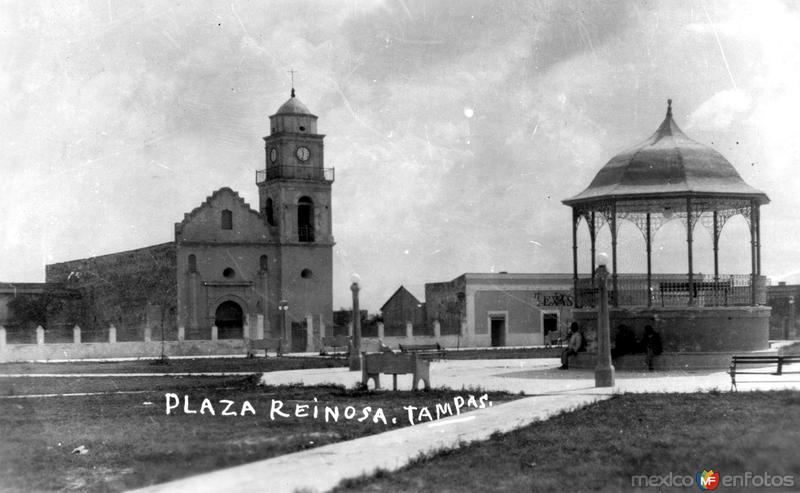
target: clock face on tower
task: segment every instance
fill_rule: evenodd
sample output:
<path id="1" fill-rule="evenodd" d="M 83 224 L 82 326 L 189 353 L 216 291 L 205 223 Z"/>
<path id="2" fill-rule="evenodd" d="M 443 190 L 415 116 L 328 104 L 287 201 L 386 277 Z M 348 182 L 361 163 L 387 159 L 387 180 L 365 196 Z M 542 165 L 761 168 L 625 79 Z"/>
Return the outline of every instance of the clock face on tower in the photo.
<path id="1" fill-rule="evenodd" d="M 273 163 L 276 162 L 277 158 L 277 149 L 273 147 L 273 148 L 270 149 L 269 154 L 270 161 Z"/>
<path id="2" fill-rule="evenodd" d="M 296 153 L 296 157 L 302 162 L 303 162 L 307 161 L 310 155 L 310 153 L 309 149 L 303 146 L 297 148 Z"/>

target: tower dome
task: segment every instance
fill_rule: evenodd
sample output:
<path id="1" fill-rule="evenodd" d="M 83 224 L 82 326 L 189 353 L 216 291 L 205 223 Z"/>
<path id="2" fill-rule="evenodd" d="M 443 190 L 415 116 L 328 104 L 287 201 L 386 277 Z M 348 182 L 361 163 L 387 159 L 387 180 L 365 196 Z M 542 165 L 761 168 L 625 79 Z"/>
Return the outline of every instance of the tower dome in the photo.
<path id="1" fill-rule="evenodd" d="M 767 195 L 745 183 L 734 167 L 718 152 L 709 146 L 696 142 L 683 133 L 672 118 L 671 103 L 669 99 L 666 117 L 653 135 L 643 142 L 615 156 L 600 170 L 586 189 L 577 195 L 563 202 L 569 205 L 606 198 L 632 198 L 643 195 L 658 196 L 724 195 L 756 199 L 761 205 L 769 202 Z"/>
<path id="2" fill-rule="evenodd" d="M 306 134 L 317 134 L 317 116 L 311 113 L 307 107 L 300 100 L 296 98 L 294 87 L 291 91 L 291 97 L 284 104 L 280 106 L 276 113 L 270 117 L 272 134 L 284 132 Z"/>
<path id="3" fill-rule="evenodd" d="M 292 89 L 291 95 L 290 99 L 285 102 L 278 110 L 275 115 L 283 115 L 287 114 L 302 115 L 313 115 L 306 106 L 300 100 L 296 98 L 294 89 Z"/>

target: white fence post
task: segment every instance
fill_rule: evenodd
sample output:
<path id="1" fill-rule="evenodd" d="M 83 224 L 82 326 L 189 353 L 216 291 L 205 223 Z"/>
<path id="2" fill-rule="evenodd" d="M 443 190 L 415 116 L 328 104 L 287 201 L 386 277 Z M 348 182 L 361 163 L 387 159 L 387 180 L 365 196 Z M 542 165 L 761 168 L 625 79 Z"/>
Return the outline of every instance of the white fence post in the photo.
<path id="1" fill-rule="evenodd" d="M 184 341 L 185 339 L 185 327 L 181 326 L 179 326 L 178 329 L 178 341 Z"/>
<path id="2" fill-rule="evenodd" d="M 385 336 L 385 327 L 383 322 L 379 322 L 377 323 L 378 337 L 379 339 L 383 339 Z"/>
<path id="3" fill-rule="evenodd" d="M 81 328 L 76 324 L 73 328 L 73 343 L 76 344 L 81 344 Z"/>
<path id="4" fill-rule="evenodd" d="M 0 325 L 0 350 L 4 349 L 6 345 L 6 330 L 4 326 Z"/>
<path id="5" fill-rule="evenodd" d="M 112 324 L 109 328 L 109 343 L 113 343 L 112 344 L 117 342 L 117 334 L 116 327 Z"/>
<path id="6" fill-rule="evenodd" d="M 264 314 L 257 314 L 256 319 L 256 323 L 255 334 L 254 339 L 259 340 L 264 339 Z"/>
<path id="7" fill-rule="evenodd" d="M 313 329 L 313 315 L 306 315 L 306 352 L 314 352 Z"/>
<path id="8" fill-rule="evenodd" d="M 434 323 L 433 327 L 434 333 L 434 337 L 437 339 L 441 337 L 441 327 L 440 323 L 437 319 Z"/>
<path id="9" fill-rule="evenodd" d="M 41 325 L 36 328 L 36 335 L 37 345 L 43 345 L 45 342 L 45 336 L 43 327 Z"/>
<path id="10" fill-rule="evenodd" d="M 406 327 L 406 338 L 408 339 L 412 339 L 413 337 L 413 326 L 411 322 L 407 322 Z"/>
<path id="11" fill-rule="evenodd" d="M 152 330 L 150 326 L 146 325 L 144 329 L 144 342 L 151 342 L 152 338 Z"/>
<path id="12" fill-rule="evenodd" d="M 211 328 L 211 340 L 214 341 L 218 340 L 218 327 L 215 325 L 214 324 Z"/>

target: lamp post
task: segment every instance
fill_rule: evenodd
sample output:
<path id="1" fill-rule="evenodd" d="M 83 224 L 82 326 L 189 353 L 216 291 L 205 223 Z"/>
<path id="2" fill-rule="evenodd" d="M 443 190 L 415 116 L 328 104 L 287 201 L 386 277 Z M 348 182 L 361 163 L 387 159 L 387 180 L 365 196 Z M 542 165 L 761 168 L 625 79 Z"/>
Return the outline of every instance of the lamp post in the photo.
<path id="1" fill-rule="evenodd" d="M 597 266 L 595 278 L 599 285 L 599 295 L 597 329 L 597 361 L 595 371 L 595 387 L 614 387 L 614 368 L 611 361 L 610 342 L 610 327 L 608 297 L 607 280 L 609 274 L 607 269 L 608 257 L 606 253 L 602 253 L 597 256 Z"/>
<path id="2" fill-rule="evenodd" d="M 288 337 L 286 328 L 287 312 L 289 307 L 287 300 L 279 300 L 278 308 L 281 313 L 281 339 L 287 342 L 287 352 L 291 352 L 291 344 Z"/>
<path id="3" fill-rule="evenodd" d="M 359 304 L 360 276 L 354 273 L 351 277 L 352 304 L 353 316 L 352 314 L 353 331 L 353 335 L 349 360 L 349 367 L 350 371 L 361 371 L 360 351 L 361 347 L 361 326 Z"/>
<path id="4" fill-rule="evenodd" d="M 795 330 L 795 298 L 792 294 L 788 299 L 789 307 L 789 317 L 788 326 L 784 330 L 784 339 L 787 340 L 794 336 L 793 335 Z"/>

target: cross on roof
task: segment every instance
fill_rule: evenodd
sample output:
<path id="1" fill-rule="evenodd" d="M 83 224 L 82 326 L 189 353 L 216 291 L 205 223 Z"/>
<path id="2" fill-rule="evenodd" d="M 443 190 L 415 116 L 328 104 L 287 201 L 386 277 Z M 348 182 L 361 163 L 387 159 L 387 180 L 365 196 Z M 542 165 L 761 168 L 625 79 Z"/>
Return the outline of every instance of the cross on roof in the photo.
<path id="1" fill-rule="evenodd" d="M 291 97 L 295 97 L 294 84 L 294 75 L 297 71 L 293 69 L 291 69 L 287 72 L 291 74 Z"/>

